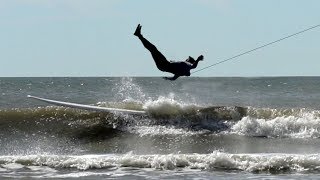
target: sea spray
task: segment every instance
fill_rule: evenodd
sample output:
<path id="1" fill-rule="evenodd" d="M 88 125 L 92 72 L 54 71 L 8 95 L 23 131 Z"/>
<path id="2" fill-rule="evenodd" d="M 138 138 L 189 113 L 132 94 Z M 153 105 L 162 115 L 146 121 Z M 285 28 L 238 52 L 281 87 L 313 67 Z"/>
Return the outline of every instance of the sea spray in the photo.
<path id="1" fill-rule="evenodd" d="M 114 93 L 117 101 L 128 102 L 140 102 L 138 103 L 144 102 L 147 98 L 146 94 L 144 92 L 140 86 L 135 83 L 134 84 L 134 79 L 130 77 L 122 77 L 120 82 L 116 82 L 115 86 L 114 84 L 112 90 Z"/>

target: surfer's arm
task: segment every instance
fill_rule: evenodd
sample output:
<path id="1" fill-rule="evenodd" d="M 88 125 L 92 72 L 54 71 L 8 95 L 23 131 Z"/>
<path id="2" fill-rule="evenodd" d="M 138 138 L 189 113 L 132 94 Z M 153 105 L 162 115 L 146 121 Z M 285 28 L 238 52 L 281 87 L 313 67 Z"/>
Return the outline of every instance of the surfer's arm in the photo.
<path id="1" fill-rule="evenodd" d="M 179 75 L 175 75 L 172 77 L 164 77 L 164 79 L 173 81 L 174 80 L 175 80 L 180 77 Z"/>
<path id="2" fill-rule="evenodd" d="M 200 55 L 194 63 L 192 64 L 191 69 L 193 69 L 197 67 L 199 61 L 202 61 L 204 59 L 203 55 Z"/>

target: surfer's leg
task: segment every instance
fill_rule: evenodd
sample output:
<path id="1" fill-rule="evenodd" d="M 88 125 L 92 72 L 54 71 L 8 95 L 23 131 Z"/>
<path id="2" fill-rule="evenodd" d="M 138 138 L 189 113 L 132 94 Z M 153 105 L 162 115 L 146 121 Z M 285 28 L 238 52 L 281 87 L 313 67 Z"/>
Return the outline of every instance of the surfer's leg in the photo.
<path id="1" fill-rule="evenodd" d="M 158 51 L 156 47 L 146 39 L 143 37 L 140 31 L 141 31 L 141 27 L 139 24 L 134 34 L 136 36 L 140 39 L 145 48 L 149 50 L 155 62 L 158 69 L 162 71 L 169 71 L 170 62 L 166 60 L 165 56 L 159 51 Z"/>

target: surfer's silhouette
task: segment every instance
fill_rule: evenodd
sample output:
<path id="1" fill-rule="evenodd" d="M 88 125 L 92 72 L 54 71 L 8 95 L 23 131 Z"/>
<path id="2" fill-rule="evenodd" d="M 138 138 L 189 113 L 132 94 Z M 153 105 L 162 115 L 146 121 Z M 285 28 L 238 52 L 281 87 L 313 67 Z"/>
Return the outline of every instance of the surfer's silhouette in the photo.
<path id="1" fill-rule="evenodd" d="M 170 80 L 176 80 L 178 77 L 183 76 L 189 76 L 191 75 L 190 70 L 196 68 L 198 64 L 198 62 L 203 60 L 203 55 L 200 55 L 196 60 L 190 56 L 184 61 L 180 61 L 176 62 L 172 61 L 169 62 L 161 52 L 157 50 L 155 46 L 142 36 L 141 31 L 141 27 L 142 27 L 139 23 L 134 33 L 134 35 L 138 37 L 141 41 L 145 48 L 149 50 L 156 64 L 157 68 L 161 71 L 168 72 L 174 74 L 174 76 L 172 77 L 165 77 L 165 79 Z"/>

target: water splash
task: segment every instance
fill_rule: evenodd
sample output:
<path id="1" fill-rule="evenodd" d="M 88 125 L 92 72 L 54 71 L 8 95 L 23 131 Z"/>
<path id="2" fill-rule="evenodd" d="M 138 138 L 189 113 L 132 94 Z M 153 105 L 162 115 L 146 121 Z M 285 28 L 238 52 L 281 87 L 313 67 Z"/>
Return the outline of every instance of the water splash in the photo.
<path id="1" fill-rule="evenodd" d="M 131 77 L 122 77 L 120 81 L 114 85 L 114 87 L 112 90 L 117 93 L 114 93 L 118 100 L 122 101 L 123 102 L 144 102 L 147 98 L 146 94 L 145 94 L 140 86 L 133 81 L 135 80 Z"/>

